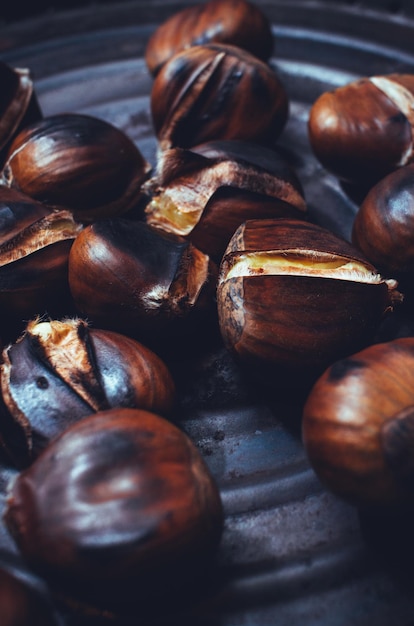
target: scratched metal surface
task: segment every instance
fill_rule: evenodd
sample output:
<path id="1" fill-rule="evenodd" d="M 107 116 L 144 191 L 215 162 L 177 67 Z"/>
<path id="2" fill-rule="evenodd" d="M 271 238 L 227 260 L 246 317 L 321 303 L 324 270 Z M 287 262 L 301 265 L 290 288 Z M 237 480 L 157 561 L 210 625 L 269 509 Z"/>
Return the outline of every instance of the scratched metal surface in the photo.
<path id="1" fill-rule="evenodd" d="M 167 626 L 177 623 L 204 626 L 268 625 L 311 626 L 324 623 L 328 626 L 407 626 L 414 621 L 414 586 L 409 548 L 412 518 L 408 515 L 359 511 L 323 489 L 308 463 L 300 438 L 300 404 L 248 383 L 218 340 L 184 360 L 171 361 L 178 385 L 180 404 L 179 422 L 197 444 L 220 486 L 225 512 L 225 527 L 214 577 L 194 603 L 190 601 L 179 617 L 173 613 L 162 622 Z M 158 23 L 185 4 L 162 1 L 154 2 L 105 3 L 63 12 L 50 12 L 3 26 L 0 38 L 0 58 L 13 65 L 31 68 L 39 100 L 45 115 L 66 111 L 89 113 L 109 121 L 129 133 L 151 164 L 155 162 L 156 143 L 152 131 L 149 110 L 150 79 L 143 60 L 146 41 Z M 387 13 L 371 7 L 362 10 L 359 5 L 292 1 L 259 3 L 272 21 L 276 49 L 271 61 L 285 82 L 291 101 L 290 120 L 279 141 L 302 182 L 313 219 L 348 238 L 357 205 L 340 185 L 317 164 L 309 149 L 306 128 L 309 106 L 322 91 L 362 75 L 414 70 L 414 21 L 402 13 Z M 381 331 L 380 338 L 414 333 L 412 321 L 401 313 Z M 0 526 L 0 549 L 15 553 L 15 548 L 6 530 Z M 3 495 L 14 470 L 3 464 L 0 485 Z M 69 624 L 77 625 L 77 618 L 65 617 Z M 132 623 L 141 623 L 137 615 L 132 617 Z"/>

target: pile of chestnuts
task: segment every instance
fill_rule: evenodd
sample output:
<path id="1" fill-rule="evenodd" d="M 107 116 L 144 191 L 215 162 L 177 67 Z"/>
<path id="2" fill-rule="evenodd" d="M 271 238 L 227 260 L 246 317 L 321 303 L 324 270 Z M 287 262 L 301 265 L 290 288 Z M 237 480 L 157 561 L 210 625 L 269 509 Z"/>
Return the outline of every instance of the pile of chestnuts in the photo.
<path id="1" fill-rule="evenodd" d="M 197 349 L 199 335 L 221 342 L 241 372 L 275 393 L 288 389 L 303 392 L 303 446 L 316 473 L 331 491 L 356 504 L 393 505 L 411 500 L 414 471 L 414 338 L 377 341 L 382 322 L 411 303 L 414 268 L 414 168 L 413 129 L 414 75 L 369 76 L 320 96 L 309 111 L 308 135 L 315 158 L 341 181 L 366 188 L 348 241 L 311 220 L 302 183 L 277 143 L 290 116 L 289 95 L 272 63 L 273 37 L 269 21 L 259 8 L 245 0 L 210 0 L 174 14 L 149 37 L 145 58 L 152 83 L 149 101 L 156 146 L 156 163 L 148 163 L 135 143 L 122 130 L 96 117 L 67 112 L 45 118 L 40 110 L 29 71 L 0 65 L 0 310 L 3 331 L 0 370 L 0 442 L 5 461 L 17 471 L 9 486 L 4 522 L 26 564 L 43 580 L 54 598 L 76 612 L 118 616 L 179 596 L 183 588 L 197 583 L 201 563 L 207 571 L 220 544 L 224 515 L 218 485 L 195 445 L 179 425 L 180 404 L 171 356 L 178 343 Z M 6 572 L 0 572 L 17 603 L 31 612 L 32 594 Z M 52 613 L 37 623 L 54 624 Z"/>

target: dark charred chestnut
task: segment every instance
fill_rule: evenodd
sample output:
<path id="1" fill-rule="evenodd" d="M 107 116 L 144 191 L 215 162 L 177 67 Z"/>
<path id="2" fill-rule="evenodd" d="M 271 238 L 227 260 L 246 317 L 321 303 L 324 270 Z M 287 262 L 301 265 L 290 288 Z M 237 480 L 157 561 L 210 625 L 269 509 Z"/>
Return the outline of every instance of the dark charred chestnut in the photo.
<path id="1" fill-rule="evenodd" d="M 363 253 L 384 275 L 396 277 L 402 290 L 407 296 L 413 293 L 412 283 L 414 275 L 414 165 L 408 165 L 400 168 L 385 177 L 371 188 L 361 205 L 355 217 L 352 233 L 352 241 Z"/>
<path id="2" fill-rule="evenodd" d="M 213 308 L 217 274 L 217 267 L 208 257 L 183 238 L 152 227 L 143 222 L 123 219 L 113 219 L 97 222 L 86 227 L 77 240 L 69 259 L 69 284 L 74 301 L 79 311 L 97 325 L 119 330 L 139 338 L 147 343 L 175 333 L 185 333 Z"/>
<path id="3" fill-rule="evenodd" d="M 234 139 L 254 141 L 272 145 L 283 130 L 288 118 L 289 103 L 286 91 L 276 72 L 267 64 L 247 52 L 235 46 L 214 44 L 206 44 L 192 47 L 176 54 L 165 64 L 155 78 L 151 93 L 151 111 L 154 129 L 162 151 L 175 146 L 186 148 L 217 139 Z"/>
<path id="4" fill-rule="evenodd" d="M 307 208 L 300 182 L 285 160 L 276 150 L 250 142 L 233 140 L 222 140 L 203 144 L 190 149 L 173 148 L 160 155 L 156 175 L 144 184 L 144 188 L 151 198 L 145 209 L 147 223 L 173 233 L 189 238 L 195 246 L 210 256 L 218 264 L 229 241 L 238 226 L 249 218 L 287 217 L 307 219 Z"/>
<path id="5" fill-rule="evenodd" d="M 14 137 L 27 125 L 42 119 L 42 114 L 37 99 L 32 78 L 28 69 L 24 68 L 13 68 L 0 60 L 0 167 L 4 162 L 5 157 L 8 148 Z"/>
<path id="6" fill-rule="evenodd" d="M 248 51 L 264 61 L 269 59 L 273 50 L 273 37 L 269 20 L 258 6 L 245 0 L 211 0 L 203 3 L 185 8 L 175 13 L 157 28 L 148 41 L 145 53 L 145 58 L 148 69 L 154 76 L 160 69 L 174 54 L 191 46 L 214 42 L 235 45 Z"/>
<path id="7" fill-rule="evenodd" d="M 0 316 L 3 322 L 3 331 L 8 337 L 16 329 L 25 321 L 38 314 L 58 314 L 71 305 L 68 281 L 68 261 L 69 251 L 73 241 L 82 229 L 82 225 L 75 222 L 71 212 L 63 210 L 55 211 L 12 189 L 0 186 Z"/>
<path id="8" fill-rule="evenodd" d="M 36 320 L 29 322 L 23 335 L 14 343 L 4 349 L 0 373 L 3 407 L 0 430 L 2 442 L 16 466 L 24 466 L 31 462 L 49 442 L 71 424 L 94 412 L 116 407 L 142 408 L 155 411 L 161 414 L 169 414 L 174 402 L 175 386 L 169 370 L 160 357 L 140 343 L 121 334 L 89 327 L 84 320 L 78 319 L 44 321 Z"/>
<path id="9" fill-rule="evenodd" d="M 373 345 L 331 365 L 318 380 L 309 395 L 303 411 L 303 441 L 311 464 L 323 483 L 333 492 L 357 505 L 388 505 L 406 502 L 414 498 L 414 339 L 407 337 Z"/>
<path id="10" fill-rule="evenodd" d="M 152 412 L 130 409 L 115 409 L 95 414 L 74 425 L 53 441 L 30 467 L 18 475 L 10 487 L 4 519 L 22 554 L 31 568 L 48 580 L 50 585 L 66 596 L 94 606 L 127 612 L 132 607 L 142 610 L 149 605 L 154 616 L 168 596 L 173 599 L 181 591 L 188 603 L 188 589 L 184 584 L 198 579 L 212 558 L 220 539 L 222 527 L 222 506 L 217 486 L 198 450 L 185 433 L 171 423 Z"/>
<path id="11" fill-rule="evenodd" d="M 278 380 L 298 386 L 308 384 L 337 359 L 368 345 L 385 312 L 391 309 L 394 301 L 400 297 L 394 281 L 383 279 L 369 262 L 353 246 L 322 227 L 301 221 L 280 218 L 272 220 L 250 220 L 238 228 L 229 244 L 220 267 L 217 295 L 219 324 L 225 344 L 240 362 L 253 370 L 267 382 L 267 377 L 277 386 Z"/>
<path id="12" fill-rule="evenodd" d="M 413 129 L 414 75 L 406 74 L 390 74 L 364 78 L 324 93 L 316 100 L 311 109 L 309 119 L 309 137 L 314 153 L 324 167 L 341 179 L 367 188 L 395 169 L 411 162 L 414 158 L 412 133 Z"/>
<path id="13" fill-rule="evenodd" d="M 86 222 L 123 213 L 135 205 L 141 194 L 140 187 L 149 174 L 150 167 L 134 143 L 122 130 L 103 120 L 92 116 L 70 113 L 48 117 L 25 128 L 14 140 L 9 150 L 3 172 L 4 183 L 21 191 L 31 197 L 53 207 L 72 211 L 76 219 Z"/>

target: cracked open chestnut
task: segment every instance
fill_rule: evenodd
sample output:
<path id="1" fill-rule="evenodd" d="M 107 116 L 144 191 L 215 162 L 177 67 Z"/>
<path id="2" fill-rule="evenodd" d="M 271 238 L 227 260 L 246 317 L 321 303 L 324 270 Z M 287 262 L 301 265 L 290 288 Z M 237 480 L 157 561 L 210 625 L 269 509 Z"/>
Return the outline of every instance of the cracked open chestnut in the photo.
<path id="1" fill-rule="evenodd" d="M 364 199 L 358 210 L 354 220 L 352 231 L 352 241 L 363 253 L 384 275 L 393 276 L 398 280 L 401 289 L 408 298 L 413 295 L 414 257 L 414 165 L 406 165 L 389 174 L 372 187 Z"/>
<path id="2" fill-rule="evenodd" d="M 275 385 L 281 382 L 297 386 L 309 384 L 329 365 L 337 359 L 368 345 L 383 317 L 401 297 L 394 280 L 385 280 L 357 249 L 349 243 L 320 226 L 302 221 L 281 218 L 270 220 L 249 220 L 239 227 L 230 241 L 220 267 L 217 294 L 219 325 L 225 345 L 238 360 L 267 382 L 267 378 Z"/>
<path id="3" fill-rule="evenodd" d="M 167 338 L 173 339 L 175 334 L 187 334 L 213 311 L 217 272 L 217 266 L 208 256 L 197 249 L 192 243 L 180 236 L 168 233 L 140 221 L 116 218 L 97 222 L 86 227 L 78 238 L 69 258 L 69 286 L 78 311 L 99 326 L 114 329 L 136 337 L 148 345 L 161 339 L 164 346 Z"/>
<path id="4" fill-rule="evenodd" d="M 17 341 L 4 349 L 0 373 L 2 408 L 0 416 L 0 439 L 7 453 L 17 466 L 25 466 L 34 460 L 48 443 L 71 424 L 94 412 L 116 407 L 144 408 L 165 415 L 172 410 L 175 394 L 175 386 L 169 370 L 162 359 L 145 346 L 134 340 L 121 334 L 89 327 L 84 319 L 74 319 L 44 321 L 36 319 L 28 323 L 27 328 Z"/>
<path id="5" fill-rule="evenodd" d="M 44 314 L 59 315 L 73 307 L 68 284 L 68 258 L 71 245 L 83 226 L 75 221 L 71 212 L 63 210 L 53 210 L 44 205 L 17 191 L 0 185 L 0 318 L 3 324 L 2 333 L 5 339 L 22 330 L 27 320 L 35 316 Z"/>
<path id="6" fill-rule="evenodd" d="M 332 492 L 359 506 L 388 505 L 412 501 L 413 497 L 414 454 L 414 340 L 411 336 L 373 345 L 332 364 L 316 382 L 304 406 L 302 427 L 304 444 L 309 460 L 320 479 Z"/>
<path id="7" fill-rule="evenodd" d="M 151 168 L 135 144 L 122 130 L 103 120 L 94 116 L 70 113 L 46 117 L 36 123 L 29 125 L 16 136 L 9 149 L 2 174 L 3 183 L 18 190 L 35 199 L 55 208 L 70 210 L 79 221 L 87 222 L 123 213 L 132 208 L 138 202 L 141 195 L 141 185 L 148 175 Z"/>
<path id="8" fill-rule="evenodd" d="M 140 611 L 140 618 L 148 608 L 153 616 L 175 603 L 179 593 L 188 604 L 188 592 L 203 575 L 204 570 L 212 560 L 221 537 L 223 517 L 220 495 L 214 479 L 196 447 L 181 429 L 154 413 L 142 410 L 122 408 L 99 412 L 72 426 L 50 444 L 32 465 L 18 475 L 10 485 L 4 519 L 22 555 L 33 570 L 43 576 L 55 591 L 73 601 L 100 608 L 123 612 Z"/>
<path id="9" fill-rule="evenodd" d="M 210 0 L 203 3 L 185 8 L 175 13 L 159 26 L 151 36 L 146 47 L 145 56 L 146 63 L 151 74 L 156 75 L 162 66 L 176 53 L 190 46 L 211 42 L 231 44 L 247 50 L 264 61 L 269 59 L 273 50 L 273 37 L 270 22 L 259 6 L 245 0 Z"/>
<path id="10" fill-rule="evenodd" d="M 288 119 L 289 103 L 286 89 L 276 72 L 271 66 L 244 50 L 235 46 L 211 43 L 191 47 L 176 54 L 162 67 L 154 80 L 151 92 L 150 101 L 153 126 L 161 151 L 175 146 L 186 148 L 217 139 L 236 139 L 254 141 L 270 145 L 274 143 L 281 133 Z"/>
<path id="11" fill-rule="evenodd" d="M 150 198 L 145 208 L 146 223 L 188 238 L 196 247 L 210 256 L 218 264 L 229 241 L 238 226 L 249 218 L 288 217 L 307 220 L 307 208 L 301 184 L 294 172 L 280 152 L 252 142 L 231 140 L 209 142 L 189 149 L 173 148 L 160 155 L 156 174 L 142 186 Z"/>
<path id="12" fill-rule="evenodd" d="M 395 169 L 412 162 L 414 157 L 413 142 L 414 74 L 389 74 L 381 76 L 365 77 L 320 95 L 311 107 L 309 118 L 309 139 L 315 155 L 326 169 L 345 181 L 367 188 Z"/>
<path id="13" fill-rule="evenodd" d="M 0 62 L 0 167 L 3 165 L 6 154 L 10 144 L 15 136 L 27 125 L 42 119 L 42 113 L 36 95 L 32 78 L 30 72 L 27 68 L 14 68 L 1 61 Z"/>

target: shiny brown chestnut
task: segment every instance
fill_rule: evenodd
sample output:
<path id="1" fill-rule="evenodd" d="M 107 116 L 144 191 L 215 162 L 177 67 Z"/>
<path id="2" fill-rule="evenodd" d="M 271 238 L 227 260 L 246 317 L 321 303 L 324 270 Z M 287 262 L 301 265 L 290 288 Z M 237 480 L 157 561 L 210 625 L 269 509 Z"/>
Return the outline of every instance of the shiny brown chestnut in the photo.
<path id="1" fill-rule="evenodd" d="M 274 43 L 270 22 L 259 6 L 245 0 L 210 0 L 201 4 L 187 7 L 173 14 L 155 30 L 148 42 L 145 52 L 145 61 L 151 74 L 156 75 L 162 66 L 176 53 L 191 46 L 214 42 L 235 45 L 248 51 L 264 61 L 268 60 L 272 54 Z"/>
<path id="2" fill-rule="evenodd" d="M 414 157 L 412 132 L 413 134 L 414 74 L 390 74 L 389 75 L 365 77 L 324 93 L 314 102 L 309 115 L 309 139 L 315 155 L 324 167 L 341 179 L 367 188 L 395 169 L 411 162 Z"/>
<path id="3" fill-rule="evenodd" d="M 254 141 L 272 145 L 281 133 L 288 119 L 289 103 L 286 90 L 278 75 L 270 66 L 248 52 L 235 46 L 211 43 L 192 47 L 175 54 L 161 69 L 154 80 L 150 98 L 152 121 L 161 151 L 175 146 L 186 148 L 217 139 L 234 139 Z"/>
<path id="4" fill-rule="evenodd" d="M 220 495 L 214 479 L 196 447 L 184 432 L 170 422 L 151 412 L 124 408 L 97 413 L 72 426 L 50 444 L 32 465 L 17 476 L 10 486 L 4 519 L 22 555 L 33 570 L 43 576 L 56 591 L 71 600 L 114 611 L 140 610 L 140 619 L 146 607 L 153 616 L 170 604 L 165 598 L 177 603 L 177 594 L 181 592 L 188 605 L 188 593 L 212 559 L 221 537 L 223 517 Z"/>
<path id="5" fill-rule="evenodd" d="M 70 247 L 83 226 L 75 221 L 71 212 L 63 210 L 53 210 L 17 191 L 0 185 L 0 317 L 3 326 L 2 333 L 6 340 L 15 332 L 20 332 L 26 320 L 40 314 L 63 314 L 64 309 L 72 306 L 68 282 L 68 260 Z"/>
<path id="6" fill-rule="evenodd" d="M 122 331 L 152 345 L 162 337 L 162 344 L 167 337 L 189 332 L 191 328 L 214 309 L 214 300 L 217 272 L 217 267 L 208 256 L 200 251 L 186 239 L 160 230 L 143 222 L 118 218 L 94 223 L 84 228 L 69 256 L 69 284 L 76 308 L 96 325 Z"/>
<path id="7" fill-rule="evenodd" d="M 21 131 L 11 144 L 3 170 L 3 182 L 35 199 L 53 207 L 72 211 L 76 219 L 86 222 L 123 213 L 134 206 L 139 200 L 141 193 L 140 188 L 150 171 L 150 167 L 135 144 L 122 130 L 107 122 L 94 116 L 67 113 L 47 117 Z"/>
<path id="8" fill-rule="evenodd" d="M 388 505 L 413 501 L 414 446 L 414 340 L 411 336 L 373 345 L 331 365 L 317 381 L 308 397 L 303 413 L 303 442 L 311 464 L 322 482 L 334 493 L 359 506 Z"/>
<path id="9" fill-rule="evenodd" d="M 308 385 L 329 365 L 339 358 L 364 347 L 368 344 L 384 315 L 400 297 L 395 281 L 383 279 L 361 253 L 346 241 L 322 227 L 302 221 L 281 218 L 270 220 L 249 220 L 238 228 L 229 244 L 220 267 L 217 294 L 219 325 L 226 346 L 237 359 L 268 382 L 267 378 L 276 386 L 280 381 L 297 387 Z"/>
<path id="10" fill-rule="evenodd" d="M 371 188 L 358 210 L 354 220 L 352 232 L 352 241 L 363 253 L 384 275 L 394 277 L 398 280 L 400 287 L 407 296 L 413 293 L 412 283 L 414 275 L 414 165 L 407 165 L 389 174 Z"/>
<path id="11" fill-rule="evenodd" d="M 2 397 L 2 410 L 0 426 L 0 439 L 8 454 L 17 466 L 26 466 L 35 459 L 47 444 L 71 424 L 94 412 L 116 407 L 143 408 L 167 415 L 173 407 L 175 395 L 175 386 L 170 372 L 163 360 L 147 347 L 134 340 L 119 333 L 89 327 L 84 319 L 75 318 L 63 320 L 32 320 L 16 342 L 6 347 L 3 352 L 3 362 L 0 367 L 0 377 Z"/>
<path id="12" fill-rule="evenodd" d="M 156 174 L 145 183 L 143 188 L 150 198 L 145 208 L 146 223 L 190 239 L 196 247 L 210 256 L 218 264 L 235 229 L 248 218 L 288 217 L 307 220 L 307 208 L 302 187 L 295 173 L 280 153 L 273 149 L 251 142 L 234 140 L 210 141 L 190 149 L 172 148 L 159 156 Z"/>
<path id="13" fill-rule="evenodd" d="M 42 113 L 36 95 L 32 78 L 30 72 L 27 68 L 14 68 L 5 63 L 0 61 L 0 167 L 2 166 L 9 146 L 14 137 L 27 125 L 42 119 Z"/>

